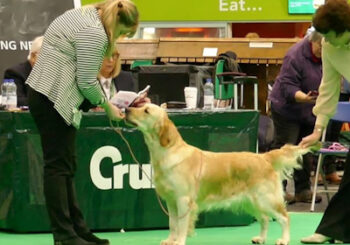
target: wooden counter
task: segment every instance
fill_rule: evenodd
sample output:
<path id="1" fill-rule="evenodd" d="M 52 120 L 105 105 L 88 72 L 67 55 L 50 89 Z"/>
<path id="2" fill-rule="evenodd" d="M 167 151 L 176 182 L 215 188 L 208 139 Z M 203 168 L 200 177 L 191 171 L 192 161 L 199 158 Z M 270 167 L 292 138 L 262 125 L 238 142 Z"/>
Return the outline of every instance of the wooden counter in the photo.
<path id="1" fill-rule="evenodd" d="M 258 76 L 259 82 L 259 108 L 263 113 L 265 110 L 265 104 L 267 97 L 267 83 L 275 80 L 278 74 L 285 55 L 291 46 L 302 39 L 299 38 L 206 38 L 161 38 L 150 40 L 137 40 L 135 39 L 119 41 L 118 45 L 123 63 L 130 64 L 135 60 L 142 60 L 146 59 L 166 63 L 196 63 L 197 65 L 203 63 L 213 63 L 217 57 L 203 57 L 203 48 L 218 48 L 217 54 L 223 53 L 227 51 L 233 51 L 237 54 L 238 60 L 244 72 L 250 75 Z M 244 101 L 247 108 L 252 108 L 253 102 L 253 90 L 248 87 L 245 91 Z"/>

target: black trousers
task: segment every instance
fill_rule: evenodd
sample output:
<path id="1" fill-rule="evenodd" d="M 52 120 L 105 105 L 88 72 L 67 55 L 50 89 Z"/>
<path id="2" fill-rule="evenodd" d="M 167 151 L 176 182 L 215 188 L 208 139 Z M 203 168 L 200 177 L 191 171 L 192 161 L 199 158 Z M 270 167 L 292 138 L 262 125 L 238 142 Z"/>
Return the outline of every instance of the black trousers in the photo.
<path id="1" fill-rule="evenodd" d="M 274 140 L 271 148 L 275 149 L 279 148 L 285 144 L 298 144 L 302 138 L 312 133 L 315 125 L 303 124 L 299 122 L 291 121 L 276 112 L 272 109 L 272 117 L 274 125 L 275 131 L 274 136 Z M 299 193 L 305 190 L 310 190 L 311 186 L 310 180 L 310 176 L 313 159 L 313 157 L 310 153 L 303 156 L 303 165 L 302 169 L 295 170 L 293 175 L 295 187 L 295 194 Z"/>
<path id="2" fill-rule="evenodd" d="M 338 191 L 333 197 L 330 202 L 325 211 L 322 219 L 316 231 L 316 232 L 333 238 L 339 240 L 350 243 L 350 152 L 348 152 L 347 157 L 345 164 L 345 168 L 341 183 Z M 330 141 L 338 141 L 340 132 L 340 128 L 343 123 L 330 122 L 335 129 L 330 131 L 333 133 L 329 138 Z M 339 101 L 349 101 L 349 94 L 341 94 Z"/>
<path id="3" fill-rule="evenodd" d="M 347 157 L 345 164 L 345 168 L 341 183 L 338 191 L 333 197 L 330 202 L 325 211 L 322 219 L 316 231 L 316 232 L 335 239 L 350 243 L 350 152 L 348 152 Z"/>
<path id="4" fill-rule="evenodd" d="M 75 147 L 76 129 L 72 126 L 68 126 L 64 120 L 54 108 L 52 102 L 44 95 L 30 88 L 28 92 L 30 110 L 40 134 L 44 161 L 44 193 L 48 212 L 51 224 L 54 240 L 64 240 L 84 233 L 89 232 L 84 220 L 77 201 L 75 187 L 73 180 L 74 174 L 76 170 L 76 158 Z"/>

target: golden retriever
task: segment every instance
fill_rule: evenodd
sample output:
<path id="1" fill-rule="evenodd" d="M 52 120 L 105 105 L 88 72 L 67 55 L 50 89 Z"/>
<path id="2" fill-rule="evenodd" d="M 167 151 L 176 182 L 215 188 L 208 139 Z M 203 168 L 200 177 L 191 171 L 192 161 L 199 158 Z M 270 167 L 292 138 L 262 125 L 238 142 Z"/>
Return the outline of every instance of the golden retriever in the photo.
<path id="1" fill-rule="evenodd" d="M 279 245 L 287 245 L 290 239 L 289 230 L 289 219 L 284 200 L 281 179 L 287 177 L 285 173 L 299 167 L 296 159 L 310 150 L 301 148 L 297 146 L 287 145 L 277 150 L 273 150 L 267 153 L 259 154 L 248 152 L 217 153 L 201 150 L 184 142 L 181 136 L 163 108 L 149 103 L 139 108 L 130 108 L 126 110 L 126 122 L 135 126 L 143 133 L 150 154 L 150 158 L 154 173 L 154 181 L 157 193 L 166 201 L 169 213 L 169 223 L 170 233 L 168 238 L 160 243 L 163 245 L 185 245 L 187 236 L 193 232 L 198 213 L 204 210 L 217 209 L 242 210 L 252 215 L 260 222 L 261 228 L 260 235 L 252 238 L 253 243 L 262 244 L 266 241 L 269 218 L 274 217 L 282 227 L 282 237 L 275 242 Z"/>

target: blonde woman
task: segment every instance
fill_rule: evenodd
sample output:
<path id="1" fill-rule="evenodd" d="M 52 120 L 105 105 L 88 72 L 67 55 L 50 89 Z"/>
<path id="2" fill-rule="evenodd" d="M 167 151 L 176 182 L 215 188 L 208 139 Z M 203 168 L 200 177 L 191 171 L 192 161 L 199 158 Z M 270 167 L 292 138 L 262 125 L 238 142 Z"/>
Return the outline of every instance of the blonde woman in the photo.
<path id="1" fill-rule="evenodd" d="M 121 65 L 120 54 L 116 49 L 111 57 L 105 57 L 102 64 L 98 77 L 98 79 L 102 87 L 107 98 L 110 99 L 119 91 L 131 91 L 136 92 L 136 88 L 134 80 L 131 71 L 125 71 L 121 70 Z M 139 107 L 146 103 L 150 103 L 151 101 L 147 96 L 147 92 L 137 98 L 133 103 L 132 107 Z M 91 109 L 91 111 L 99 112 L 104 110 L 100 107 L 96 107 Z"/>
<path id="2" fill-rule="evenodd" d="M 75 150 L 76 131 L 79 127 L 81 118 L 80 106 L 84 100 L 88 100 L 92 104 L 101 106 L 106 112 L 108 117 L 113 120 L 121 120 L 124 116 L 120 109 L 108 102 L 97 79 L 102 62 L 105 56 L 110 57 L 115 49 L 115 40 L 123 35 L 132 36 L 135 32 L 138 25 L 138 12 L 136 7 L 130 0 L 108 0 L 94 5 L 68 11 L 53 21 L 48 28 L 44 36 L 44 42 L 36 64 L 27 81 L 29 88 L 29 108 L 40 133 L 44 162 L 44 193 L 46 200 L 46 204 L 51 224 L 55 245 L 106 245 L 110 242 L 105 239 L 99 239 L 91 233 L 84 220 L 78 204 L 75 192 L 73 178 L 76 169 Z"/>
<path id="3" fill-rule="evenodd" d="M 111 57 L 106 57 L 103 61 L 98 77 L 99 80 L 103 88 L 107 98 L 109 99 L 113 96 L 116 91 L 116 87 L 114 83 L 114 79 L 119 75 L 121 71 L 121 67 L 119 54 L 117 50 L 116 50 Z M 130 83 L 133 83 L 133 80 L 131 80 Z"/>

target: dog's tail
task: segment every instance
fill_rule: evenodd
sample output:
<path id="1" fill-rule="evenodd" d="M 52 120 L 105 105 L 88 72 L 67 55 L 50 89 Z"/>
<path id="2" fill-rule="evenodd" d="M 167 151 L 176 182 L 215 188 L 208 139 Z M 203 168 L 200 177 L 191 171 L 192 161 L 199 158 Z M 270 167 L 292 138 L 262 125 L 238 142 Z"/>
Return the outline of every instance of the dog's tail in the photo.
<path id="1" fill-rule="evenodd" d="M 287 144 L 279 149 L 273 150 L 269 152 L 265 153 L 265 154 L 269 161 L 272 165 L 275 170 L 281 174 L 281 178 L 284 179 L 291 178 L 292 172 L 293 174 L 293 169 L 298 169 L 302 168 L 302 155 L 303 155 L 309 152 L 314 152 L 320 149 L 320 143 L 307 148 L 303 148 L 299 146 Z"/>

